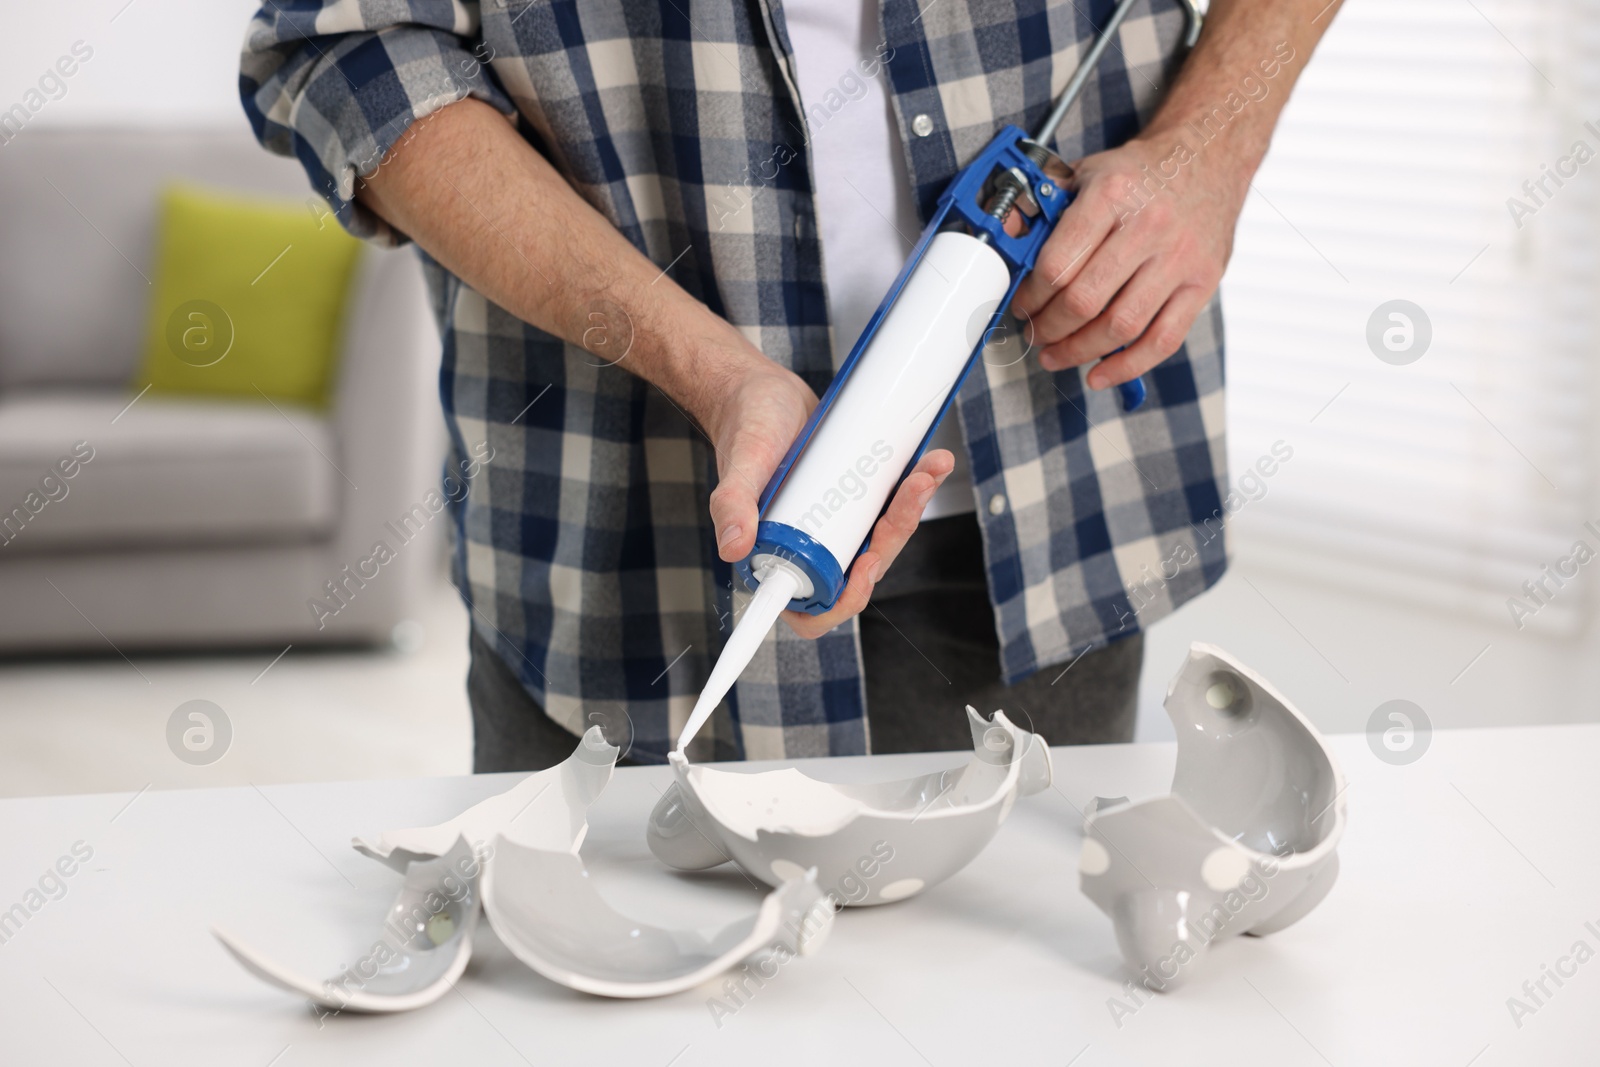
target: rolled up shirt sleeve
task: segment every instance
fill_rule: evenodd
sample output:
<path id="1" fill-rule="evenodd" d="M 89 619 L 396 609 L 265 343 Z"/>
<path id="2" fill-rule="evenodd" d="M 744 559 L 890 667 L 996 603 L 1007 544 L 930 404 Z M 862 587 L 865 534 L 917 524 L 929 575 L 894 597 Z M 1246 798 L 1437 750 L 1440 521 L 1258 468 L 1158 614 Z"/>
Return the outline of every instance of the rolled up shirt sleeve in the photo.
<path id="1" fill-rule="evenodd" d="M 354 199 L 358 179 L 375 173 L 393 149 L 414 134 L 417 122 L 470 95 L 511 116 L 516 109 L 488 67 L 491 57 L 481 38 L 477 0 L 267 0 L 248 25 L 241 56 L 240 95 L 257 139 L 270 151 L 300 159 L 316 191 L 327 200 L 342 225 L 355 235 L 387 245 L 406 239 Z"/>

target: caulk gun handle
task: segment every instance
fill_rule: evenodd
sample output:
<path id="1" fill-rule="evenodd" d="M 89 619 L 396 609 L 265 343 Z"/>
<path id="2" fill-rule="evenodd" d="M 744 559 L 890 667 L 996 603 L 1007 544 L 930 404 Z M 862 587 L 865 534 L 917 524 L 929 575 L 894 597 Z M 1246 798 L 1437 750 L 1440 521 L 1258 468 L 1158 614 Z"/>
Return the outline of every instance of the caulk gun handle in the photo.
<path id="1" fill-rule="evenodd" d="M 1141 407 L 1145 401 L 1147 394 L 1142 378 L 1135 378 L 1129 381 L 1121 383 L 1116 386 L 1123 412 L 1132 412 Z M 1124 350 L 1125 346 L 1117 349 L 1109 355 L 1114 355 Z"/>
<path id="2" fill-rule="evenodd" d="M 1130 412 L 1137 410 L 1144 402 L 1146 398 L 1146 388 L 1141 378 L 1136 378 L 1120 384 L 1116 387 L 1124 412 Z"/>

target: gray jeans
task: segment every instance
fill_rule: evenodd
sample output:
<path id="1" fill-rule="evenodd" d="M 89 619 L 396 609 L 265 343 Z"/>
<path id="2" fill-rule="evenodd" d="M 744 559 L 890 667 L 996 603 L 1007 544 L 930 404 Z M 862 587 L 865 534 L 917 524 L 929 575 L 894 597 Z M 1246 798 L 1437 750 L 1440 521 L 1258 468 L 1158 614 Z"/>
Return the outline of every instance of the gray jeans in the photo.
<path id="1" fill-rule="evenodd" d="M 1068 668 L 1047 668 L 1010 687 L 1000 683 L 998 642 L 983 569 L 981 535 L 973 515 L 925 521 L 881 582 L 859 622 L 873 753 L 970 749 L 972 742 L 963 707 L 969 703 L 985 716 L 1000 708 L 1017 725 L 1036 731 L 1051 745 L 1130 741 L 1133 735 L 1143 643 L 1139 633 L 1083 655 Z M 474 723 L 474 770 L 479 773 L 542 769 L 569 757 L 578 739 L 548 717 L 494 650 L 473 631 L 467 688 Z"/>

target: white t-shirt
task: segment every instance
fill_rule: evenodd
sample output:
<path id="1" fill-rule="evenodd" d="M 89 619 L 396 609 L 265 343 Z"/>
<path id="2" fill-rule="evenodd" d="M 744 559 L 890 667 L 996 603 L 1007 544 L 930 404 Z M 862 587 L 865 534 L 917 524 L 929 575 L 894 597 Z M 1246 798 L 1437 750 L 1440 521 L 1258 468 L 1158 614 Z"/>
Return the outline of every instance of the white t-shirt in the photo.
<path id="1" fill-rule="evenodd" d="M 795 56 L 800 93 L 806 112 L 827 292 L 832 314 L 835 368 L 845 359 L 905 262 L 921 230 L 887 91 L 877 16 L 878 0 L 786 0 L 782 7 Z M 957 416 L 953 410 L 946 415 L 929 447 L 948 448 L 956 457 L 955 469 L 927 506 L 924 520 L 974 511 L 973 485 Z"/>

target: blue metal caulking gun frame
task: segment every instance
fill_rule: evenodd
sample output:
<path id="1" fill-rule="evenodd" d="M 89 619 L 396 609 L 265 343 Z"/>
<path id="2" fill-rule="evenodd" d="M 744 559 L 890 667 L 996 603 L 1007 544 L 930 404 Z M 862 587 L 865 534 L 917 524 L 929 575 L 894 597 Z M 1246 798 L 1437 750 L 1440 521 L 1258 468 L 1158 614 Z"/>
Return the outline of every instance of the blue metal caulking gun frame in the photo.
<path id="1" fill-rule="evenodd" d="M 759 511 L 763 514 L 848 379 L 937 233 L 961 225 L 973 236 L 991 245 L 1011 270 L 1011 283 L 917 449 L 897 480 L 895 490 L 919 461 L 1020 286 L 1035 265 L 1039 253 L 1074 195 L 1043 169 L 1054 156 L 1045 146 L 1083 87 L 1134 0 L 1122 0 L 1032 140 L 1017 126 L 1007 126 L 950 182 L 907 261 L 759 498 Z M 805 572 L 812 584 L 811 596 L 791 602 L 791 608 L 816 616 L 830 610 L 845 588 L 846 574 L 829 550 L 802 531 L 786 524 L 761 520 L 752 552 L 734 566 L 747 588 L 754 590 L 760 584 L 752 569 L 752 560 L 765 554 L 789 561 Z M 1142 380 L 1135 379 L 1116 386 L 1125 412 L 1142 406 L 1147 394 Z M 1200 15 L 1192 0 L 1183 0 L 1189 25 L 1185 43 L 1192 47 L 1200 28 Z M 1020 203 L 1026 231 L 1015 237 L 1006 231 L 1004 221 Z M 856 551 L 856 558 L 870 545 L 870 534 Z"/>

